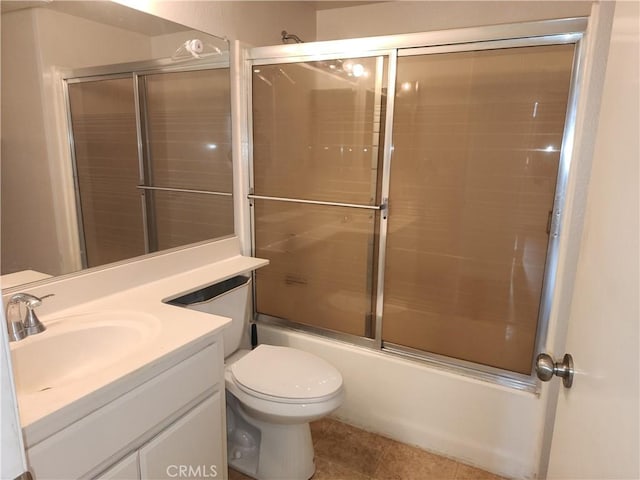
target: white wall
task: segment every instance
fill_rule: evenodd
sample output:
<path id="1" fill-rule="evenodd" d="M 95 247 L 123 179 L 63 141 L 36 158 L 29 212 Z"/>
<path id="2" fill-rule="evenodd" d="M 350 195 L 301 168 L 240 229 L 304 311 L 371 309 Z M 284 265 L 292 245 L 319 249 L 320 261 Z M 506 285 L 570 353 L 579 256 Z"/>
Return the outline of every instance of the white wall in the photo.
<path id="1" fill-rule="evenodd" d="M 346 8 L 322 10 L 317 12 L 317 40 L 329 40 L 406 33 L 517 22 L 590 15 L 591 1 L 528 1 L 514 0 L 512 1 L 403 1 L 378 3 Z"/>
<path id="2" fill-rule="evenodd" d="M 285 30 L 296 34 L 304 40 L 311 41 L 316 38 L 316 20 L 313 2 L 288 1 L 179 1 L 171 0 L 159 2 L 141 2 L 137 0 L 114 0 L 119 3 L 202 31 L 233 40 L 239 40 L 254 46 L 274 45 L 281 43 L 281 31 Z"/>

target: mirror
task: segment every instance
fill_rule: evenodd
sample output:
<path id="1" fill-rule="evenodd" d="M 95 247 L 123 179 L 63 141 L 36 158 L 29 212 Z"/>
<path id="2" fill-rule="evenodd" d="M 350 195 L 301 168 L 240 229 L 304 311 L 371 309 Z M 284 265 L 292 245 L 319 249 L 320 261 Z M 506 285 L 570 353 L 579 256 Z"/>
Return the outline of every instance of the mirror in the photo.
<path id="1" fill-rule="evenodd" d="M 8 287 L 171 248 L 233 234 L 231 138 L 228 43 L 224 40 L 112 2 L 43 0 L 43 1 L 2 1 L 2 62 L 1 253 L 2 288 Z"/>

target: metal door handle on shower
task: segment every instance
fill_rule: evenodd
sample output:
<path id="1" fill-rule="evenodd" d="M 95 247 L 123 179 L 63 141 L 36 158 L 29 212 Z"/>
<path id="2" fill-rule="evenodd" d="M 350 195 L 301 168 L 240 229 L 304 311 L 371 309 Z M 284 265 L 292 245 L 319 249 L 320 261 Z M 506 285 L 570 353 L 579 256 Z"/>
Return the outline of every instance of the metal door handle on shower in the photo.
<path id="1" fill-rule="evenodd" d="M 252 194 L 248 194 L 247 197 L 250 200 L 268 200 L 285 202 L 317 205 L 326 206 L 333 206 L 363 209 L 385 211 L 388 209 L 388 203 L 387 199 L 383 199 L 383 202 L 379 205 L 369 205 L 334 202 L 302 199 L 281 197 L 264 196 Z"/>

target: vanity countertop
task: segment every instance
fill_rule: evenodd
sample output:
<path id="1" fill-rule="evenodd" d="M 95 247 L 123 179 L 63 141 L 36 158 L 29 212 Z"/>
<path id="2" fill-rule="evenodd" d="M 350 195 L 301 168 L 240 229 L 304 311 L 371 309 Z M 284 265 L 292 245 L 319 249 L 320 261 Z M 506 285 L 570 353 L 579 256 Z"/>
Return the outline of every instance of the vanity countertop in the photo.
<path id="1" fill-rule="evenodd" d="M 237 255 L 228 258 L 172 275 L 64 309 L 42 315 L 40 320 L 51 327 L 46 331 L 55 332 L 57 323 L 82 320 L 97 315 L 111 315 L 115 318 L 140 315 L 150 320 L 146 326 L 145 339 L 133 352 L 115 360 L 104 367 L 57 386 L 39 391 L 18 394 L 20 416 L 27 448 L 32 446 L 90 413 L 198 352 L 208 345 L 222 338 L 217 336 L 229 322 L 228 318 L 200 312 L 167 304 L 162 301 L 245 272 L 254 270 L 267 264 L 266 260 Z M 10 345 L 12 349 L 27 347 L 29 343 L 38 341 L 39 334 Z M 41 368 L 46 369 L 47 365 L 42 363 Z"/>
<path id="2" fill-rule="evenodd" d="M 10 288 L 27 283 L 33 282 L 49 278 L 52 276 L 50 275 L 32 270 L 24 270 L 21 271 L 3 275 L 0 276 L 0 285 L 2 289 L 6 289 Z"/>

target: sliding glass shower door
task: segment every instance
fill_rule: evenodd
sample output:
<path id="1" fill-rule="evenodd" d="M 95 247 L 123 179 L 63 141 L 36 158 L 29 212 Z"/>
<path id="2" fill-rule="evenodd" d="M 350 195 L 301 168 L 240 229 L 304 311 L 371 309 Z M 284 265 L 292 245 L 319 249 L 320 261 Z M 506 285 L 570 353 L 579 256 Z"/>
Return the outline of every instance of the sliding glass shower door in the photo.
<path id="1" fill-rule="evenodd" d="M 533 360 L 541 347 L 551 302 L 559 223 L 569 158 L 561 152 L 571 133 L 568 123 L 578 33 L 460 43 L 454 38 L 427 46 L 395 47 L 352 58 L 322 53 L 289 57 L 285 54 L 274 62 L 276 47 L 257 49 L 252 66 L 253 165 L 250 200 L 254 230 L 254 254 L 270 260 L 270 265 L 256 273 L 256 310 L 259 319 L 292 325 L 363 345 L 464 370 L 519 385 L 530 385 Z M 333 41 L 313 47 L 296 47 L 305 52 L 338 49 Z M 363 41 L 349 41 L 361 49 Z"/>
<path id="2" fill-rule="evenodd" d="M 321 61 L 255 66 L 253 70 L 253 186 L 252 204 L 255 211 L 255 255 L 270 259 L 270 265 L 256 272 L 256 305 L 261 313 L 306 325 L 364 337 L 373 336 L 372 293 L 374 286 L 373 260 L 380 200 L 379 189 L 380 167 L 386 61 L 384 56 L 362 58 L 343 58 Z"/>
<path id="3" fill-rule="evenodd" d="M 167 249 L 233 233 L 230 85 L 229 70 L 225 69 L 150 74 L 138 76 L 141 108 L 143 147 L 143 183 L 139 186 L 145 196 L 147 231 L 151 251 Z"/>
<path id="4" fill-rule="evenodd" d="M 68 84 L 68 92 L 77 185 L 77 202 L 84 255 L 83 262 L 87 267 L 105 264 L 145 254 L 145 241 L 143 212 L 140 207 L 140 195 L 137 188 L 139 173 L 134 87 L 131 76 L 116 78 L 111 78 Z"/>
<path id="5" fill-rule="evenodd" d="M 554 199 L 575 47 L 571 44 L 404 56 L 398 59 L 393 131 L 394 152 L 390 178 L 391 213 L 389 217 L 384 289 L 383 342 L 527 374 L 531 372 Z"/>

